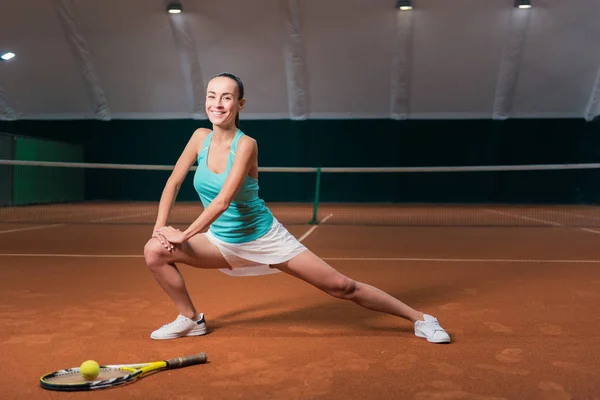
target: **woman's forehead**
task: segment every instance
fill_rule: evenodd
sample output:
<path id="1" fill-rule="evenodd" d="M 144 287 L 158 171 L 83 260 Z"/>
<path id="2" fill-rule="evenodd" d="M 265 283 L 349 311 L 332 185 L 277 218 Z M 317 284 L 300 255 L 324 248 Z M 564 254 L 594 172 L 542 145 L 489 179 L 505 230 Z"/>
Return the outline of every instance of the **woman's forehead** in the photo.
<path id="1" fill-rule="evenodd" d="M 232 93 L 237 89 L 237 85 L 235 81 L 229 78 L 225 77 L 216 77 L 209 82 L 208 89 L 209 91 L 220 92 L 228 92 Z"/>

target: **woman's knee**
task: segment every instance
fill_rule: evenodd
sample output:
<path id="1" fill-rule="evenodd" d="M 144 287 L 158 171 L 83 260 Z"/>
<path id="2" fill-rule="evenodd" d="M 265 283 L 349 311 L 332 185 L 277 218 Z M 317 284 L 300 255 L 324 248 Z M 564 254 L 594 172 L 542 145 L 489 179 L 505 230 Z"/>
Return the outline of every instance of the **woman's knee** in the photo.
<path id="1" fill-rule="evenodd" d="M 351 299 L 356 291 L 356 282 L 352 279 L 344 276 L 336 279 L 327 287 L 326 292 L 331 295 L 338 298 L 343 299 Z"/>
<path id="2" fill-rule="evenodd" d="M 151 268 L 165 263 L 168 257 L 169 253 L 167 249 L 155 238 L 151 238 L 146 244 L 144 248 L 144 257 L 147 265 Z"/>

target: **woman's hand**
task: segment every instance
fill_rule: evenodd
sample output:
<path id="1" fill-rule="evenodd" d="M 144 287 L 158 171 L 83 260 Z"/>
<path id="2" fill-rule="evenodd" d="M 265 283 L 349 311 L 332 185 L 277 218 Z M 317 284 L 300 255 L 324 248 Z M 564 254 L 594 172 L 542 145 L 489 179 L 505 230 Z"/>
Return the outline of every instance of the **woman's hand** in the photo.
<path id="1" fill-rule="evenodd" d="M 174 245 L 183 243 L 185 240 L 183 233 L 179 230 L 169 226 L 166 226 L 154 231 L 153 237 L 155 237 L 170 251 L 174 250 Z"/>
<path id="2" fill-rule="evenodd" d="M 174 245 L 167 240 L 164 235 L 159 232 L 157 231 L 159 230 L 154 230 L 152 236 L 153 238 L 157 238 L 158 240 L 167 250 L 172 251 L 174 247 Z"/>

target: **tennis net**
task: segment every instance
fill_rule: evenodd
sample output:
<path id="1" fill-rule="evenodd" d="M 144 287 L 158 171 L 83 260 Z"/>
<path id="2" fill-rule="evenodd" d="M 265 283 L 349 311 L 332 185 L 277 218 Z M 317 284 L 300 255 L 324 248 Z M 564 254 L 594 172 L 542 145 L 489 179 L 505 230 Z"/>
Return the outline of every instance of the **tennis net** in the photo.
<path id="1" fill-rule="evenodd" d="M 276 217 L 284 224 L 318 223 L 326 220 L 328 224 L 412 226 L 487 226 L 600 227 L 600 164 L 559 164 L 553 165 L 364 168 L 259 168 L 260 194 Z M 47 224 L 63 223 L 106 224 L 154 224 L 162 190 L 173 166 L 0 160 L 1 192 L 5 194 L 0 198 L 0 222 Z M 169 220 L 170 224 L 190 224 L 203 210 L 192 183 L 194 166 L 183 183 Z"/>

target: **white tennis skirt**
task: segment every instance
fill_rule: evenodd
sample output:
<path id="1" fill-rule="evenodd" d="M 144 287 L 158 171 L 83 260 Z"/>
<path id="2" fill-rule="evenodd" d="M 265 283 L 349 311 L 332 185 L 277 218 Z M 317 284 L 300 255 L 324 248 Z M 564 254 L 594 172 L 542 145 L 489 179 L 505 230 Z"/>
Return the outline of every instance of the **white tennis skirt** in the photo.
<path id="1" fill-rule="evenodd" d="M 276 218 L 273 218 L 273 223 L 270 229 L 266 234 L 259 238 L 250 242 L 242 243 L 231 243 L 225 242 L 215 237 L 209 230 L 204 233 L 210 242 L 218 248 L 225 259 L 231 267 L 231 269 L 218 269 L 223 273 L 233 276 L 253 276 L 271 274 L 281 272 L 277 269 L 269 265 L 282 263 L 287 261 L 306 250 L 306 247 L 299 242 Z"/>

